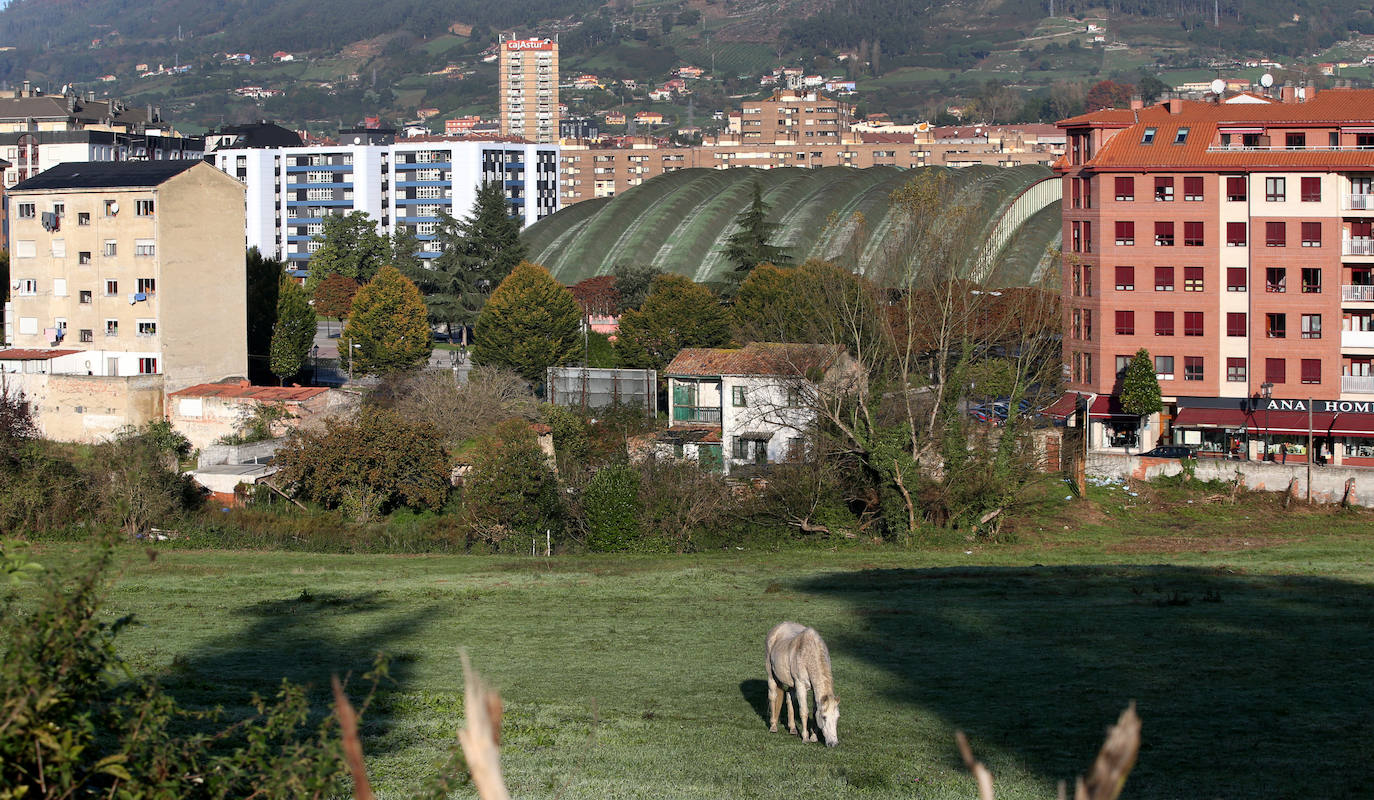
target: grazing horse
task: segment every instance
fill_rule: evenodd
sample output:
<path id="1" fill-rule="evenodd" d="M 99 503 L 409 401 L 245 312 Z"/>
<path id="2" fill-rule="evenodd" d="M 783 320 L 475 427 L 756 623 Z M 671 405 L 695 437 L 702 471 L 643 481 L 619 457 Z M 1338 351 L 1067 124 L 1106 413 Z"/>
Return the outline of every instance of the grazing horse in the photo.
<path id="1" fill-rule="evenodd" d="M 785 699 L 785 690 L 789 689 L 801 716 L 801 735 L 804 741 L 815 742 L 818 737 L 807 728 L 808 709 L 807 694 L 809 690 L 815 697 L 816 719 L 827 746 L 837 746 L 838 699 L 834 693 L 829 652 L 824 642 L 815 630 L 794 622 L 783 622 L 774 627 L 766 637 L 766 666 L 770 711 L 770 731 L 776 733 L 782 704 Z M 789 733 L 797 733 L 793 701 L 787 703 Z"/>

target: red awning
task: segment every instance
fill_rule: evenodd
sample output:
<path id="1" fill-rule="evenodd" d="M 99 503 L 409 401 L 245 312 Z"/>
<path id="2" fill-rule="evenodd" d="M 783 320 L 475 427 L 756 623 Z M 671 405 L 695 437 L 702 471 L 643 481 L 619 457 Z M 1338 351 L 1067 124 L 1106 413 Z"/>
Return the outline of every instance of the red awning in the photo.
<path id="1" fill-rule="evenodd" d="M 1223 409 L 1186 407 L 1179 410 L 1172 423 L 1177 428 L 1224 429 L 1246 429 L 1253 434 L 1273 433 L 1296 434 L 1308 434 L 1308 413 L 1295 411 L 1248 412 L 1238 409 Z M 1311 414 L 1311 430 L 1315 436 L 1349 436 L 1374 437 L 1374 415 L 1321 412 Z"/>
<path id="2" fill-rule="evenodd" d="M 1246 427 L 1247 421 L 1245 412 L 1239 409 L 1224 409 L 1185 407 L 1178 411 L 1172 422 L 1172 427 L 1220 429 L 1230 428 L 1235 429 Z"/>
<path id="3" fill-rule="evenodd" d="M 1132 417 L 1137 416 L 1126 413 L 1121 407 L 1117 398 L 1113 396 L 1100 395 L 1092 399 L 1089 414 L 1091 419 L 1104 419 L 1112 417 Z M 1057 418 L 1064 418 L 1074 413 L 1077 407 L 1078 398 L 1092 396 L 1085 393 L 1070 392 L 1064 395 L 1042 411 L 1045 415 Z"/>

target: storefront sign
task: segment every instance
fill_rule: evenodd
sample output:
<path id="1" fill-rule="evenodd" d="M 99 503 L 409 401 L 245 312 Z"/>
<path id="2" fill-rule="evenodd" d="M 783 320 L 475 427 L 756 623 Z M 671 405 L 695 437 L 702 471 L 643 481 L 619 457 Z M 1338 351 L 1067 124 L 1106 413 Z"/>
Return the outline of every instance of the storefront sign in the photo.
<path id="1" fill-rule="evenodd" d="M 1253 409 L 1259 411 L 1291 411 L 1325 413 L 1374 414 L 1374 401 L 1353 401 L 1319 400 L 1312 401 L 1310 410 L 1308 400 L 1296 399 L 1284 399 L 1272 398 L 1267 400 L 1254 400 Z"/>
<path id="2" fill-rule="evenodd" d="M 553 41 L 545 39 L 527 39 L 525 40 L 510 40 L 505 43 L 506 49 L 512 51 L 535 50 L 553 50 Z"/>

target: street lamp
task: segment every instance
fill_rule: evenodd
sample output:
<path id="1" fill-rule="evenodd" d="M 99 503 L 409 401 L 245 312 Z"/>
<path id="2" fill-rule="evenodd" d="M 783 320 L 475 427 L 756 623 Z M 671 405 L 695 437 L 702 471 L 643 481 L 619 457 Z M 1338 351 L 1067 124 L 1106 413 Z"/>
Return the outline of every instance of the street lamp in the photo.
<path id="1" fill-rule="evenodd" d="M 1260 385 L 1262 398 L 1266 401 L 1265 406 L 1265 448 L 1262 461 L 1268 461 L 1270 458 L 1270 437 L 1271 435 L 1269 427 L 1269 403 L 1267 402 L 1271 397 L 1272 391 L 1274 383 L 1266 381 Z"/>
<path id="2" fill-rule="evenodd" d="M 348 375 L 350 383 L 353 379 L 353 350 L 362 348 L 360 344 L 354 344 L 351 339 L 346 340 L 348 344 Z"/>

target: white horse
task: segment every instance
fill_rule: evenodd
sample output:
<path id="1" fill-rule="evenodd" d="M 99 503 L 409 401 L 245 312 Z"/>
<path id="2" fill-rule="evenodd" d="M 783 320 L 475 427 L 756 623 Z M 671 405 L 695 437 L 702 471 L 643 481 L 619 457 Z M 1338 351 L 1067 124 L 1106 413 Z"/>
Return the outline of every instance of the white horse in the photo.
<path id="1" fill-rule="evenodd" d="M 801 716 L 801 735 L 804 741 L 815 742 L 818 737 L 807 728 L 808 708 L 807 695 L 809 690 L 815 697 L 816 719 L 827 746 L 837 746 L 838 699 L 834 693 L 830 661 L 827 646 L 815 630 L 794 622 L 783 622 L 773 628 L 766 637 L 766 666 L 770 712 L 770 732 L 776 732 L 785 690 L 789 689 Z M 797 733 L 793 702 L 787 702 L 789 733 Z"/>

